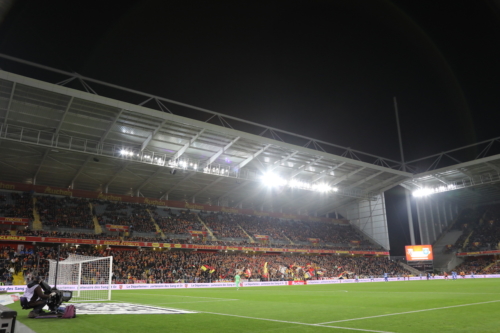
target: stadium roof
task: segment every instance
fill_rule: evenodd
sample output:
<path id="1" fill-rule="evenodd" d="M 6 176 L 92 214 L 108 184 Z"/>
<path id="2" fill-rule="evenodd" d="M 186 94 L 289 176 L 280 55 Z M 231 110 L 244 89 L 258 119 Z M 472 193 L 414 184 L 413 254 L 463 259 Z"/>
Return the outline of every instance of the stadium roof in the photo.
<path id="1" fill-rule="evenodd" d="M 435 192 L 447 192 L 452 201 L 500 201 L 500 187 L 494 183 L 499 180 L 500 155 L 491 155 L 499 138 L 483 143 L 488 147 L 474 160 L 462 164 L 453 154 L 456 150 L 405 163 L 392 160 L 243 120 L 145 93 L 127 89 L 72 73 L 62 71 L 1 55 L 3 59 L 49 72 L 54 84 L 0 70 L 0 173 L 3 180 L 129 195 L 289 213 L 325 215 L 354 200 L 367 199 L 400 184 L 411 190 L 430 188 Z M 287 181 L 289 185 L 270 188 L 261 181 L 262 175 L 274 173 L 273 181 Z M 437 170 L 446 158 L 452 159 L 453 164 Z M 97 86 L 110 97 L 98 96 L 93 89 Z M 425 173 L 417 173 L 424 163 L 431 164 Z M 87 91 L 77 90 L 75 84 Z"/>

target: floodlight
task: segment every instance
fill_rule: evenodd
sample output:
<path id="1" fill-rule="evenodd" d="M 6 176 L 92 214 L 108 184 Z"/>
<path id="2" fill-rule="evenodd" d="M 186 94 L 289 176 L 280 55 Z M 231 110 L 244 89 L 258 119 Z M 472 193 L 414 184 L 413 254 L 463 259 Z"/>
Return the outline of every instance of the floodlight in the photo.
<path id="1" fill-rule="evenodd" d="M 261 176 L 261 180 L 268 186 L 272 187 L 279 186 L 283 186 L 287 184 L 286 180 L 278 176 L 273 173 L 269 172 Z"/>
<path id="2" fill-rule="evenodd" d="M 120 152 L 121 155 L 126 155 L 129 153 L 124 149 L 123 148 Z"/>
<path id="3" fill-rule="evenodd" d="M 414 197 L 422 197 L 430 195 L 434 193 L 435 191 L 433 189 L 429 188 L 423 188 L 416 190 L 412 193 Z"/>
<path id="4" fill-rule="evenodd" d="M 313 190 L 321 192 L 328 192 L 332 190 L 332 189 L 328 184 L 324 183 L 320 183 L 318 184 L 314 184 L 312 188 Z"/>

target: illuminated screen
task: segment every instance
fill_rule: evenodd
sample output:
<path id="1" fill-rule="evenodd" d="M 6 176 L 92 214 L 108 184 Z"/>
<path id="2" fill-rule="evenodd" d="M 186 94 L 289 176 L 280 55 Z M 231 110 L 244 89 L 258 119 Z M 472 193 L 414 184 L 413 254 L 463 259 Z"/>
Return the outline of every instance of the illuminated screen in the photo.
<path id="1" fill-rule="evenodd" d="M 413 246 L 405 246 L 406 258 L 409 261 L 434 260 L 433 259 L 432 245 L 415 245 Z"/>

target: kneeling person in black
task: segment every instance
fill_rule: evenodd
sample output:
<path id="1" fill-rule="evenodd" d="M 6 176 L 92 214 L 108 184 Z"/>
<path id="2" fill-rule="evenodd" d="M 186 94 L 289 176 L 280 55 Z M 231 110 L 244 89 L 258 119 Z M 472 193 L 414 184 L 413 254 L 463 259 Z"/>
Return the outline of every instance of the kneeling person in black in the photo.
<path id="1" fill-rule="evenodd" d="M 55 292 L 45 295 L 40 284 L 43 281 L 43 277 L 36 277 L 28 284 L 23 296 L 26 297 L 28 301 L 28 307 L 34 310 L 30 312 L 29 317 L 35 317 L 43 313 L 42 309 L 46 305 L 49 298 L 55 295 Z"/>

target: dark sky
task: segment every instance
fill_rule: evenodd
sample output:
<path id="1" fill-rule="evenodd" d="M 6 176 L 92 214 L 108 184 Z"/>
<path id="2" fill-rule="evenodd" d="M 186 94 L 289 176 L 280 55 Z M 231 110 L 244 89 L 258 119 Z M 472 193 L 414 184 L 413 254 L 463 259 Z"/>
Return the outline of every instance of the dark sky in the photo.
<path id="1" fill-rule="evenodd" d="M 500 0 L 460 0 L 411 0 L 245 1 L 124 1 L 60 1 L 18 0 L 0 26 L 0 52 L 13 56 L 201 107 L 225 114 L 389 158 L 400 160 L 393 96 L 397 96 L 406 161 L 499 136 L 500 86 Z M 403 202 L 399 188 L 388 194 L 388 216 L 397 223 L 393 236 L 408 244 L 409 234 L 399 223 L 406 215 L 399 210 Z M 12 64 L 0 59 L 0 66 L 8 71 Z M 183 110 L 172 108 L 174 114 L 185 115 Z"/>
<path id="2" fill-rule="evenodd" d="M 121 1 L 119 6 L 110 1 L 19 1 L 14 5 L 0 28 L 0 52 L 25 59 L 219 112 L 389 158 L 400 160 L 393 97 L 397 96 L 406 160 L 416 158 L 498 136 L 498 125 L 491 120 L 500 110 L 500 10 L 499 1 L 387 1 L 383 0 L 271 1 Z M 0 60 L 0 67 L 9 67 Z M 182 109 L 173 112 L 182 115 Z"/>

